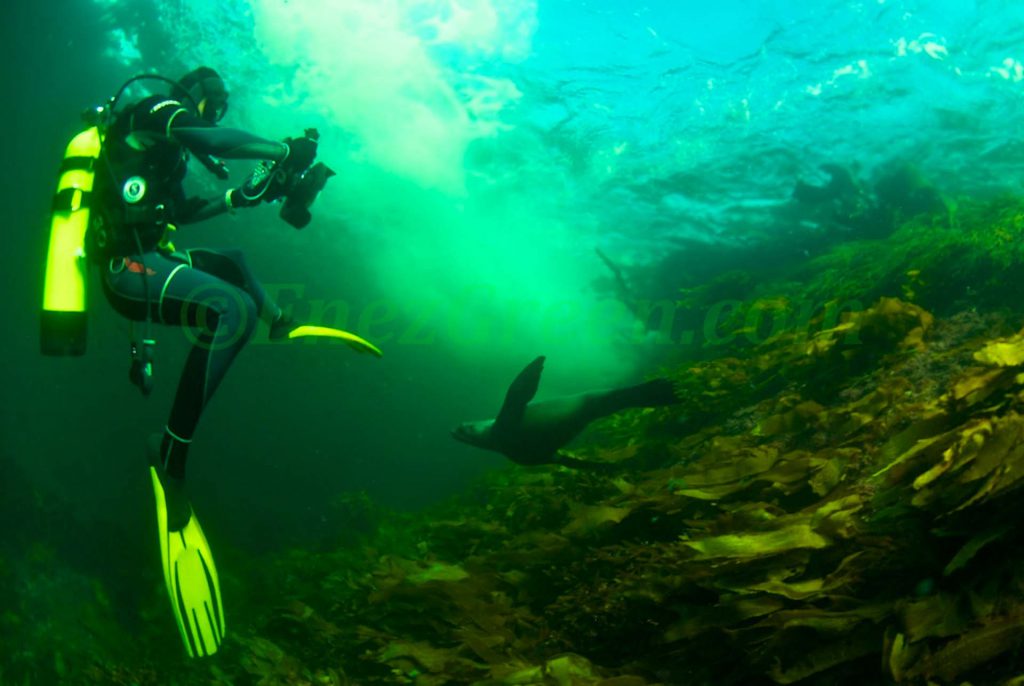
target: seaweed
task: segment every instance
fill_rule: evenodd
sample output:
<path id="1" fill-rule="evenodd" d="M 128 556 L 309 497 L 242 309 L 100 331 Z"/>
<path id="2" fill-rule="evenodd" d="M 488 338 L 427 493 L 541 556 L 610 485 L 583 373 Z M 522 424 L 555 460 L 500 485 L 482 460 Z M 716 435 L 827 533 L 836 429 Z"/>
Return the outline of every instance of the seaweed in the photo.
<path id="1" fill-rule="evenodd" d="M 0 681 L 63 679 L 69 683 L 396 684 L 578 684 L 606 686 L 665 684 L 1024 684 L 1018 653 L 1024 639 L 1024 537 L 1018 524 L 1024 510 L 1024 331 L 1016 332 L 1024 203 L 1004 198 L 985 203 L 948 202 L 949 216 L 917 215 L 884 240 L 845 244 L 770 283 L 733 274 L 682 295 L 690 306 L 745 289 L 780 310 L 804 298 L 830 303 L 799 326 L 762 338 L 742 336 L 666 366 L 683 401 L 674 407 L 631 411 L 602 420 L 574 455 L 610 466 L 600 473 L 575 472 L 562 467 L 512 468 L 488 474 L 460 495 L 414 514 L 388 511 L 361 494 L 344 494 L 335 505 L 356 528 L 320 548 L 277 552 L 247 568 L 242 605 L 221 655 L 207 663 L 171 666 L 148 655 L 125 655 L 104 642 L 75 637 L 79 662 L 41 658 L 49 640 L 40 632 L 19 637 L 38 663 L 28 670 L 23 652 L 5 656 Z M 30 597 L 25 595 L 0 615 L 3 638 L 21 632 Z M 51 563 L 23 569 L 0 556 L 0 594 Z M 75 612 L 95 613 L 97 634 L 116 636 L 116 625 L 102 625 L 102 594 L 85 594 Z M 738 317 L 722 325 L 742 333 L 746 320 Z"/>

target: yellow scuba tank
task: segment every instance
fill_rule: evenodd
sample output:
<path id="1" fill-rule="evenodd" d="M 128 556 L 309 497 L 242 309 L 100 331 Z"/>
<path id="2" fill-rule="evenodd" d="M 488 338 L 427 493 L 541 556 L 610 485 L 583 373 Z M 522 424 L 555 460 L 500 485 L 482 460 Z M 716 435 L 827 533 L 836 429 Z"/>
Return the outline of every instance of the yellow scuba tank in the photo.
<path id="1" fill-rule="evenodd" d="M 46 355 L 83 355 L 86 347 L 86 282 L 87 268 L 85 244 L 90 217 L 90 210 L 95 170 L 101 150 L 102 139 L 98 126 L 93 126 L 75 136 L 66 148 L 52 209 L 41 318 L 41 352 Z"/>

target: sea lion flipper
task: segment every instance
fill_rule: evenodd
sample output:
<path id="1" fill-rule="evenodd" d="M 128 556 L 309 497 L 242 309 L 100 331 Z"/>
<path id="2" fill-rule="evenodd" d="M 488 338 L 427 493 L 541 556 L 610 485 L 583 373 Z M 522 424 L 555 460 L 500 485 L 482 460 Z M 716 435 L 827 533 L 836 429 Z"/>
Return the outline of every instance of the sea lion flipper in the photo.
<path id="1" fill-rule="evenodd" d="M 526 366 L 517 376 L 509 387 L 503 404 L 494 422 L 494 430 L 499 432 L 509 429 L 513 430 L 521 423 L 527 405 L 537 393 L 545 359 L 545 356 L 539 356 Z"/>
<path id="2" fill-rule="evenodd" d="M 621 468 L 619 464 L 612 462 L 601 462 L 582 459 L 564 451 L 557 451 L 548 461 L 549 463 L 572 469 L 588 471 L 593 473 L 606 474 L 614 472 Z"/>

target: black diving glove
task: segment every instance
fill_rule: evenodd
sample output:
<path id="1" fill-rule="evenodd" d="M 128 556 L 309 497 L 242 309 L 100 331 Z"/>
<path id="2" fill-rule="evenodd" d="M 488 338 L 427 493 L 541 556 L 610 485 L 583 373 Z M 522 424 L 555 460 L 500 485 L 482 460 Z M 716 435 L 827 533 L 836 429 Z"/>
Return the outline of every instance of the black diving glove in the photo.
<path id="1" fill-rule="evenodd" d="M 252 207 L 263 201 L 270 202 L 280 197 L 283 192 L 281 175 L 277 174 L 277 168 L 280 163 L 268 161 L 262 161 L 256 166 L 248 177 L 239 188 L 230 190 L 226 196 L 227 203 L 230 208 L 241 207 Z"/>
<path id="2" fill-rule="evenodd" d="M 229 189 L 225 195 L 225 203 L 229 209 L 234 209 L 244 207 L 252 207 L 257 205 L 262 201 L 260 196 L 252 198 L 246 195 L 244 187 Z"/>
<path id="3" fill-rule="evenodd" d="M 283 141 L 288 150 L 286 156 L 279 162 L 264 161 L 257 165 L 241 187 L 228 192 L 226 200 L 229 207 L 249 207 L 264 202 L 273 202 L 287 195 L 297 179 L 311 167 L 316 156 L 319 135 L 316 129 L 307 129 L 303 137 L 287 138 Z"/>
<path id="4" fill-rule="evenodd" d="M 309 168 L 315 159 L 318 145 L 317 141 L 318 135 L 315 129 L 308 129 L 303 137 L 297 138 L 287 138 L 284 142 L 288 148 L 288 154 L 280 163 L 283 169 L 289 174 L 300 174 Z"/>

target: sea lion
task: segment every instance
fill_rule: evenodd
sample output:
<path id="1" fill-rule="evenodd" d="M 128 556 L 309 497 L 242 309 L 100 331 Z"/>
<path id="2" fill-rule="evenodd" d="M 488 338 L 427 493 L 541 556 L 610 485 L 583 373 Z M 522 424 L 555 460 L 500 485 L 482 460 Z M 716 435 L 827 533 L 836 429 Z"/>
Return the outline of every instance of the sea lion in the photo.
<path id="1" fill-rule="evenodd" d="M 560 464 L 565 466 L 598 468 L 610 466 L 604 463 L 587 462 L 563 455 L 558 451 L 574 438 L 593 420 L 633 407 L 657 407 L 680 402 L 669 379 L 658 379 L 626 388 L 595 391 L 537 402 L 531 402 L 538 389 L 545 358 L 541 355 L 525 367 L 509 387 L 503 404 L 496 418 L 463 423 L 451 432 L 454 439 L 483 449 L 497 452 L 522 465 Z"/>

